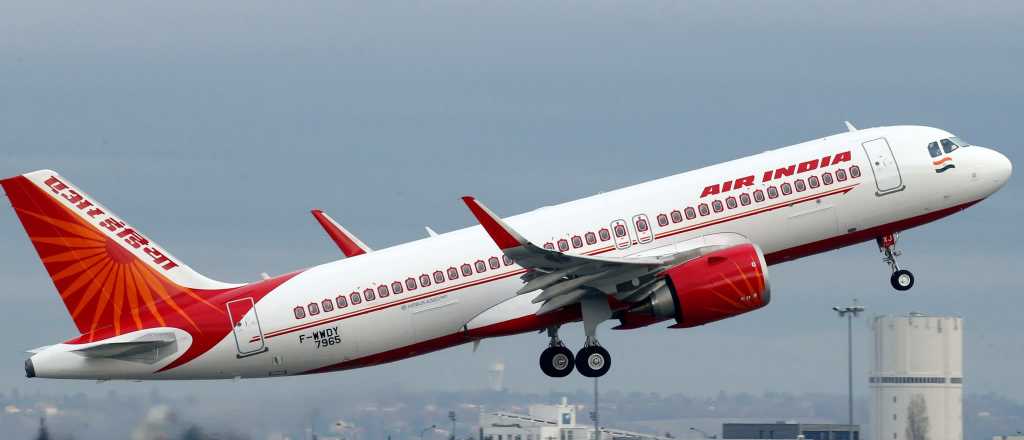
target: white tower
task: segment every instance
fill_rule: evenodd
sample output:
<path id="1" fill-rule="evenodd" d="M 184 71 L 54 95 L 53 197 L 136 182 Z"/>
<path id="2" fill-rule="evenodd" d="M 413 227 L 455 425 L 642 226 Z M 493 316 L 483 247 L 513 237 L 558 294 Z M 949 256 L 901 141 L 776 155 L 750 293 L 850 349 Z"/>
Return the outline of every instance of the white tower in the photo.
<path id="1" fill-rule="evenodd" d="M 505 366 L 503 362 L 500 361 L 493 363 L 489 370 L 489 381 L 491 390 L 496 391 L 504 391 L 504 376 Z"/>
<path id="2" fill-rule="evenodd" d="M 962 319 L 954 317 L 934 317 L 916 313 L 905 316 L 878 316 L 873 321 L 874 350 L 870 381 L 872 395 L 870 404 L 873 435 L 872 440 L 963 440 L 962 397 Z"/>

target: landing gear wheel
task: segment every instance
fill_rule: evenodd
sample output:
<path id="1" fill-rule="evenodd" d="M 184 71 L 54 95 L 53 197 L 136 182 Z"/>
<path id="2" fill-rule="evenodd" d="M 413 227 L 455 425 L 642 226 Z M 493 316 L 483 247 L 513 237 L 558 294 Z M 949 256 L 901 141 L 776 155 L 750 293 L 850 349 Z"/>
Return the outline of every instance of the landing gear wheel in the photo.
<path id="1" fill-rule="evenodd" d="M 895 247 L 899 237 L 898 231 L 875 238 L 879 248 L 883 255 L 883 261 L 890 266 L 892 274 L 890 280 L 892 287 L 898 291 L 906 291 L 913 287 L 914 283 L 914 277 L 911 272 L 900 268 L 897 259 L 902 253 Z"/>
<path id="2" fill-rule="evenodd" d="M 609 352 L 601 346 L 593 345 L 584 347 L 577 352 L 575 359 L 576 370 L 582 375 L 586 377 L 601 377 L 609 371 L 611 364 L 611 358 Z"/>
<path id="3" fill-rule="evenodd" d="M 914 283 L 914 276 L 910 271 L 903 269 L 893 272 L 890 280 L 892 287 L 900 291 L 906 291 L 913 287 Z"/>
<path id="4" fill-rule="evenodd" d="M 539 362 L 542 370 L 547 376 L 559 378 L 569 375 L 573 369 L 573 355 L 570 349 L 562 346 L 549 347 L 542 351 Z"/>

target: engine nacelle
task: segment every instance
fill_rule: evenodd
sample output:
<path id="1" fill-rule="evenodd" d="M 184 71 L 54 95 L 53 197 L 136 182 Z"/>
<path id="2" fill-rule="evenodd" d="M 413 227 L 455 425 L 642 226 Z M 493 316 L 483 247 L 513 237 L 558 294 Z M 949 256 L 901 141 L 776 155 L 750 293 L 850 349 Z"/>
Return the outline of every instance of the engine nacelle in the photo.
<path id="1" fill-rule="evenodd" d="M 636 318 L 644 314 L 656 320 L 675 318 L 676 323 L 672 328 L 694 327 L 752 311 L 767 305 L 770 301 L 770 289 L 766 272 L 767 266 L 762 252 L 755 244 L 745 243 L 716 251 L 673 267 L 664 272 L 665 284 L 648 297 L 647 301 L 629 312 Z"/>

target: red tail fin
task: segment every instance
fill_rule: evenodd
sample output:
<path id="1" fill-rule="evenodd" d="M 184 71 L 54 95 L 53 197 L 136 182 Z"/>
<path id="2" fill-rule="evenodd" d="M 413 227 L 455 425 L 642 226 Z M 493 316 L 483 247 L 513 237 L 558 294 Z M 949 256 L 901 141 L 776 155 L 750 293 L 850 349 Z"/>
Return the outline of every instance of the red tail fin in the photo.
<path id="1" fill-rule="evenodd" d="M 11 203 L 80 332 L 84 334 L 94 334 L 100 329 L 104 335 L 116 335 L 140 329 L 177 323 L 186 328 L 196 326 L 185 310 L 196 303 L 205 303 L 201 290 L 225 289 L 236 286 L 211 280 L 193 270 L 53 171 L 41 170 L 0 181 Z M 219 308 L 206 304 L 220 312 Z"/>

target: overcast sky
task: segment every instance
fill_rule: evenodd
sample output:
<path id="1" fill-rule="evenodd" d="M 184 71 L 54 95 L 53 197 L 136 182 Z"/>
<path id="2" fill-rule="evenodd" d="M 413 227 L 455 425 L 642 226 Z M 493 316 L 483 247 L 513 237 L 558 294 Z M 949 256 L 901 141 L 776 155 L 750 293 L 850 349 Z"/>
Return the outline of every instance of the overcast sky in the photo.
<path id="1" fill-rule="evenodd" d="M 194 267 L 218 280 L 247 281 L 336 259 L 337 250 L 307 213 L 310 208 L 323 208 L 375 249 L 422 237 L 424 224 L 441 232 L 474 224 L 458 197 L 473 193 L 504 216 L 843 131 L 846 119 L 861 127 L 917 123 L 946 129 L 973 143 L 999 149 L 1021 167 L 1024 46 L 1024 2 L 841 2 L 431 2 L 415 3 L 281 2 L 20 2 L 0 1 L 0 176 L 54 168 Z M 615 358 L 606 385 L 615 389 L 710 394 L 726 391 L 845 392 L 845 326 L 829 309 L 859 297 L 871 315 L 915 311 L 963 316 L 965 323 L 965 384 L 969 392 L 997 392 L 1024 400 L 1020 234 L 1022 179 L 1016 175 L 999 194 L 960 215 L 903 234 L 901 264 L 915 271 L 918 283 L 910 294 L 897 294 L 888 286 L 888 271 L 872 243 L 772 267 L 773 301 L 769 308 L 693 330 L 669 330 L 660 325 L 631 332 L 602 331 L 601 340 Z M 486 341 L 475 355 L 468 345 L 376 368 L 311 377 L 158 385 L 164 392 L 248 396 L 257 405 L 271 393 L 372 392 L 390 388 L 430 389 L 479 388 L 486 384 L 488 364 L 504 361 L 508 386 L 533 390 L 589 387 L 580 375 L 548 380 L 536 366 L 547 338 L 533 334 Z M 0 208 L 0 387 L 53 391 L 145 390 L 151 385 L 30 380 L 23 378 L 24 350 L 74 337 L 75 329 L 12 211 Z M 866 318 L 856 326 L 858 392 L 865 395 L 869 332 Z M 562 331 L 573 348 L 583 341 L 578 324 Z"/>

